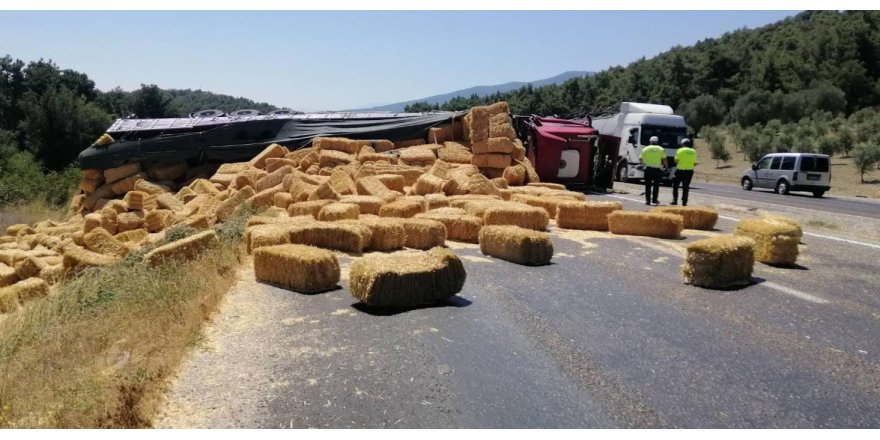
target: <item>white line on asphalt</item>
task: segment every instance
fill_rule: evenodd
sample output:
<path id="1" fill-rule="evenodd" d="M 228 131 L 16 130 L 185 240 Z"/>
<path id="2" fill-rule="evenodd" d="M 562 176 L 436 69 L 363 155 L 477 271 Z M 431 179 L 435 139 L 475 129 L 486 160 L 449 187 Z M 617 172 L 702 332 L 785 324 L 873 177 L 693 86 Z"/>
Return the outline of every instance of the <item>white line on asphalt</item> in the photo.
<path id="1" fill-rule="evenodd" d="M 819 297 L 791 288 L 774 283 L 770 281 L 765 281 L 759 285 L 765 286 L 783 293 L 794 296 L 801 299 L 811 302 L 819 304 L 825 304 L 829 303 L 829 301 Z"/>

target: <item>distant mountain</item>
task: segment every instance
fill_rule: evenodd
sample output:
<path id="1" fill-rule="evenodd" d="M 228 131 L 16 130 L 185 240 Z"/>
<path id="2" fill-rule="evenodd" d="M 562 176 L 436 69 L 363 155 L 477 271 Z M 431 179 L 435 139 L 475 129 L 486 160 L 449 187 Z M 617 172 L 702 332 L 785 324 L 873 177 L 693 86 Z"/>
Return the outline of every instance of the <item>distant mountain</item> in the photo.
<path id="1" fill-rule="evenodd" d="M 582 71 L 570 71 L 548 78 L 534 81 L 524 82 L 515 81 L 497 85 L 483 86 L 478 86 L 433 96 L 379 106 L 365 109 L 359 109 L 356 111 L 380 111 L 403 112 L 405 106 L 418 102 L 426 102 L 430 104 L 442 104 L 457 96 L 468 97 L 474 94 L 481 96 L 486 96 L 498 92 L 506 92 L 518 89 L 530 83 L 535 87 L 562 83 L 571 78 L 588 76 L 592 72 Z"/>

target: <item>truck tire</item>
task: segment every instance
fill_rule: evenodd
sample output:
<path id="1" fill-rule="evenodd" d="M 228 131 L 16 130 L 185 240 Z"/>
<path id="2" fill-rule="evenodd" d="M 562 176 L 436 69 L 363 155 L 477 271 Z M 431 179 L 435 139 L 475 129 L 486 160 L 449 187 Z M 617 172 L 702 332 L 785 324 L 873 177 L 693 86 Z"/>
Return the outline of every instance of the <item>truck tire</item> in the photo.
<path id="1" fill-rule="evenodd" d="M 620 183 L 625 183 L 629 182 L 628 173 L 628 168 L 626 163 L 620 163 L 617 169 L 617 181 L 622 182 Z"/>
<path id="2" fill-rule="evenodd" d="M 744 177 L 741 182 L 742 188 L 747 191 L 751 191 L 753 188 L 753 183 L 750 177 Z"/>
<path id="3" fill-rule="evenodd" d="M 196 118 L 208 118 L 224 116 L 226 114 L 222 110 L 214 109 L 208 110 L 201 110 L 191 113 L 189 117 Z"/>
<path id="4" fill-rule="evenodd" d="M 825 191 L 823 190 L 816 190 L 818 191 L 813 191 L 813 193 L 812 193 L 815 198 L 822 198 L 825 193 Z"/>
<path id="5" fill-rule="evenodd" d="M 777 182 L 775 189 L 775 192 L 781 195 L 787 195 L 789 192 L 789 187 L 788 182 L 782 179 Z"/>
<path id="6" fill-rule="evenodd" d="M 255 116 L 260 114 L 259 110 L 253 109 L 239 109 L 229 113 L 229 116 Z"/>

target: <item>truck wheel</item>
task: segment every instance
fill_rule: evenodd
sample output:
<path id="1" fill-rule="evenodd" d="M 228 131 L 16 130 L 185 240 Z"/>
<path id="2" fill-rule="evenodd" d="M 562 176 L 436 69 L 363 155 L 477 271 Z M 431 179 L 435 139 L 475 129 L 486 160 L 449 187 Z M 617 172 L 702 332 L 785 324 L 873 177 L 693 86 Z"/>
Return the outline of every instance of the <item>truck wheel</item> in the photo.
<path id="1" fill-rule="evenodd" d="M 625 163 L 621 163 L 618 167 L 617 172 L 617 180 L 620 182 L 625 183 L 629 182 L 628 173 L 628 168 L 626 164 Z"/>
<path id="2" fill-rule="evenodd" d="M 813 196 L 816 198 L 822 198 L 825 192 L 824 190 L 819 190 L 817 191 L 813 191 Z"/>
<path id="3" fill-rule="evenodd" d="M 775 188 L 775 192 L 781 195 L 787 195 L 789 192 L 789 188 L 788 183 L 784 180 L 780 180 L 777 184 Z"/>
<path id="4" fill-rule="evenodd" d="M 744 177 L 741 182 L 742 188 L 747 191 L 751 191 L 753 188 L 753 184 L 752 180 L 748 177 Z"/>

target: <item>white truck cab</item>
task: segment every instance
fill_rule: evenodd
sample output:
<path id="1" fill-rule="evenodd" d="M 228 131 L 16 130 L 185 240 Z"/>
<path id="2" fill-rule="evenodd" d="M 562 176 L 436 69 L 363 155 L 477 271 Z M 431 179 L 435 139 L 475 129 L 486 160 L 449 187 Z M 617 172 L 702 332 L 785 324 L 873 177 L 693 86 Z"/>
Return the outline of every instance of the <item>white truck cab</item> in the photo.
<path id="1" fill-rule="evenodd" d="M 619 146 L 618 161 L 615 168 L 615 176 L 618 181 L 625 182 L 644 178 L 644 172 L 638 160 L 643 147 L 647 146 L 652 136 L 658 136 L 660 145 L 664 148 L 670 168 L 664 174 L 664 179 L 670 179 L 674 171 L 674 157 L 682 139 L 688 137 L 687 125 L 683 117 L 675 114 L 670 106 L 644 103 L 622 102 L 617 114 L 593 116 L 592 126 L 599 131 L 600 136 L 606 136 L 606 142 L 618 142 Z"/>

